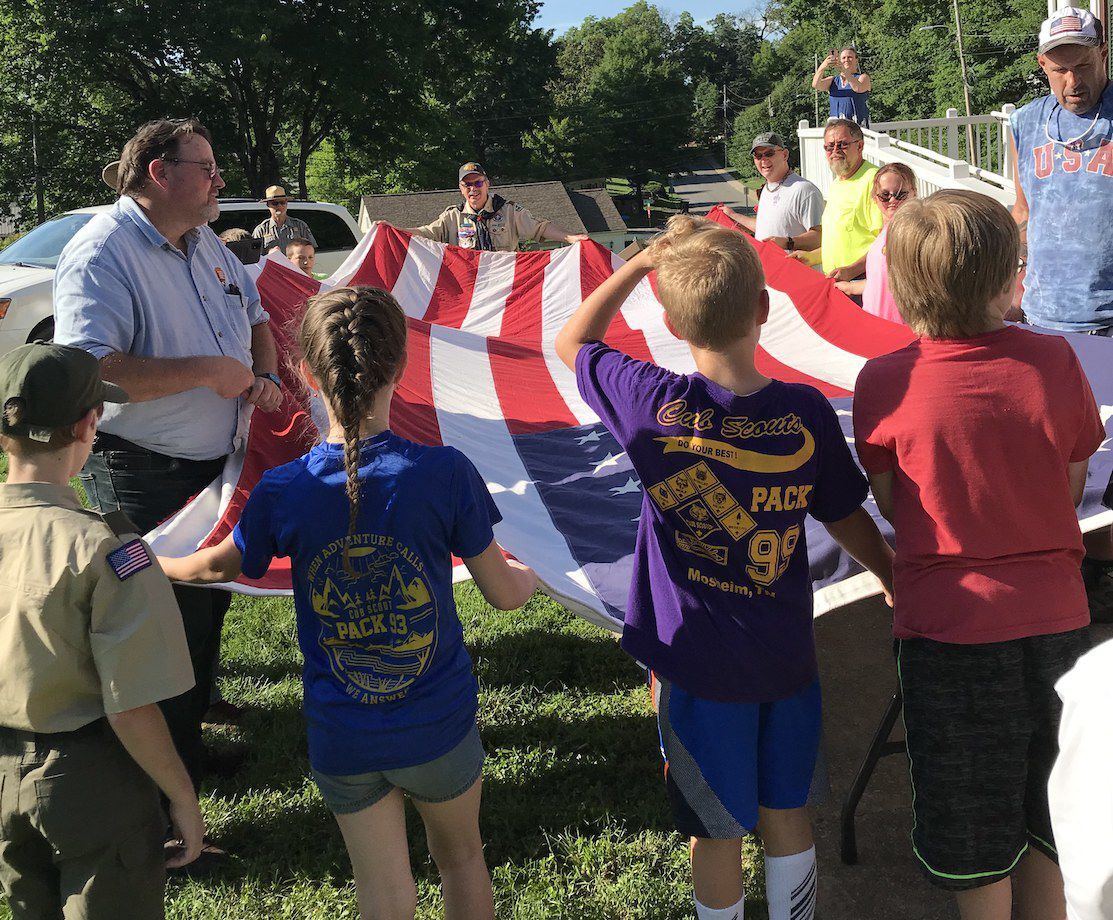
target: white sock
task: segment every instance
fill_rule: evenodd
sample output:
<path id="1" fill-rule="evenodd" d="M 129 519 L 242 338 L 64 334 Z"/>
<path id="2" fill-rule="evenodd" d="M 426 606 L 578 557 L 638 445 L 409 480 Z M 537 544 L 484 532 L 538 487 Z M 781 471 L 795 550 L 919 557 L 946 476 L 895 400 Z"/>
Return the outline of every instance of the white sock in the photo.
<path id="1" fill-rule="evenodd" d="M 726 908 L 716 909 L 708 907 L 695 900 L 695 905 L 697 920 L 743 920 L 745 895 L 734 905 Z"/>
<path id="2" fill-rule="evenodd" d="M 766 886 L 769 920 L 814 920 L 817 884 L 816 855 L 814 845 L 809 850 L 789 856 L 765 858 Z"/>

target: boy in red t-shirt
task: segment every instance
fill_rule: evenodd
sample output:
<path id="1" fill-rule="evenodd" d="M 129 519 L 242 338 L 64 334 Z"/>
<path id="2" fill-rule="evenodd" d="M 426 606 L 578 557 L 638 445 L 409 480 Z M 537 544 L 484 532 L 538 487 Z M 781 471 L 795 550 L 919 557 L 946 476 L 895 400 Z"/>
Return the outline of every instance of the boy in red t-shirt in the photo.
<path id="1" fill-rule="evenodd" d="M 932 883 L 955 892 L 962 917 L 1009 920 L 1015 871 L 1017 896 L 1028 917 L 1064 917 L 1065 909 L 1047 805 L 1047 781 L 1056 753 L 1060 704 L 1053 686 L 1087 646 L 1088 606 L 1079 570 L 1084 550 L 1074 508 L 1082 496 L 1088 460 L 1103 441 L 1104 430 L 1088 383 L 1067 340 L 1004 325 L 1003 317 L 1010 306 L 1018 256 L 1018 230 L 1002 205 L 977 193 L 949 190 L 906 204 L 891 222 L 887 246 L 892 291 L 903 318 L 922 337 L 902 350 L 868 361 L 857 380 L 854 409 L 855 442 L 879 508 L 896 531 L 894 624 L 914 795 L 913 849 Z"/>

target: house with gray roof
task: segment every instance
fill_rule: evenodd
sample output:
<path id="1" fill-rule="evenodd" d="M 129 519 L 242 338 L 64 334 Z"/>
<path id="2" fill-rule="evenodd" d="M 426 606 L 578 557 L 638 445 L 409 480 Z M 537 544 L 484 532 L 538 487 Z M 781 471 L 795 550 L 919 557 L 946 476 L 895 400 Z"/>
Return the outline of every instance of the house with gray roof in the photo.
<path id="1" fill-rule="evenodd" d="M 594 240 L 614 251 L 621 251 L 633 237 L 605 189 L 571 189 L 558 181 L 493 185 L 493 191 L 527 209 L 538 219 L 548 219 L 570 233 L 586 233 Z M 373 221 L 384 221 L 400 228 L 415 227 L 430 223 L 447 208 L 459 204 L 462 199 L 457 188 L 419 192 L 367 195 L 362 197 L 359 215 L 360 228 L 366 233 Z"/>

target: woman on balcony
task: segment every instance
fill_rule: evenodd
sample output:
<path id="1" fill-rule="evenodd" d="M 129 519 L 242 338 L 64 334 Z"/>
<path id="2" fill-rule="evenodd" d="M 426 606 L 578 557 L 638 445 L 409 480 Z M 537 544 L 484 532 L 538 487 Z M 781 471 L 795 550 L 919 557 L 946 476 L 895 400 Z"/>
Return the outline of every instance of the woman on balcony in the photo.
<path id="1" fill-rule="evenodd" d="M 830 118 L 843 118 L 851 120 L 866 128 L 870 126 L 868 100 L 872 85 L 870 75 L 861 72 L 856 49 L 845 47 L 837 52 L 833 50 L 819 63 L 813 76 L 812 85 L 815 90 L 830 93 Z M 824 76 L 824 71 L 836 66 L 840 71 L 834 76 Z"/>

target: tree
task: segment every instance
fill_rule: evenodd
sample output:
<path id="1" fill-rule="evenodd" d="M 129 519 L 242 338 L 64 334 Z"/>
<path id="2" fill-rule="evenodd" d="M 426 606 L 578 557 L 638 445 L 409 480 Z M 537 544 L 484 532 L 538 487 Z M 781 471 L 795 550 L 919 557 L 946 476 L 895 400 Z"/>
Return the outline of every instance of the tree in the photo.
<path id="1" fill-rule="evenodd" d="M 106 114 L 113 141 L 99 144 L 95 156 L 86 142 L 78 145 L 92 177 L 141 121 L 165 115 L 197 114 L 210 128 L 231 188 L 259 195 L 267 185 L 293 178 L 303 196 L 307 190 L 309 160 L 327 138 L 344 136 L 348 141 L 333 150 L 357 150 L 366 158 L 391 159 L 416 128 L 452 126 L 448 134 L 461 134 L 480 107 L 485 86 L 511 87 L 531 58 L 540 58 L 540 80 L 550 76 L 543 63 L 549 34 L 528 28 L 538 6 L 535 0 L 307 0 L 201 0 L 187 7 L 171 0 L 90 0 L 79 5 L 57 0 L 0 0 L 0 41 L 9 77 L 23 75 L 53 112 Z M 498 51 L 472 49 L 475 34 L 503 50 L 503 82 L 488 80 Z M 0 124 L 20 122 L 10 80 L 8 93 L 0 96 Z M 453 98 L 459 114 L 446 119 L 437 98 Z M 83 134 L 87 119 L 75 115 L 74 135 Z"/>
<path id="2" fill-rule="evenodd" d="M 718 88 L 711 82 L 704 80 L 697 87 L 694 96 L 692 122 L 692 137 L 697 144 L 710 145 L 714 139 L 722 134 L 723 128 L 722 105 Z"/>
<path id="3" fill-rule="evenodd" d="M 434 49 L 446 68 L 431 91 L 435 95 L 443 117 L 444 152 L 454 165 L 475 158 L 503 180 L 531 178 L 533 162 L 521 136 L 547 122 L 553 108 L 547 85 L 556 77 L 556 54 L 551 31 L 532 27 L 541 6 L 540 0 L 503 0 L 483 4 L 487 21 L 481 29 L 468 28 L 469 41 L 464 49 Z"/>
<path id="4" fill-rule="evenodd" d="M 558 42 L 557 63 L 559 74 L 551 85 L 554 111 L 547 124 L 527 135 L 526 144 L 554 175 L 586 177 L 611 175 L 627 177 L 638 187 L 652 172 L 670 169 L 675 163 L 678 151 L 689 139 L 693 90 L 671 52 L 672 32 L 656 8 L 640 0 L 613 18 L 586 18 L 581 26 L 569 30 Z"/>

